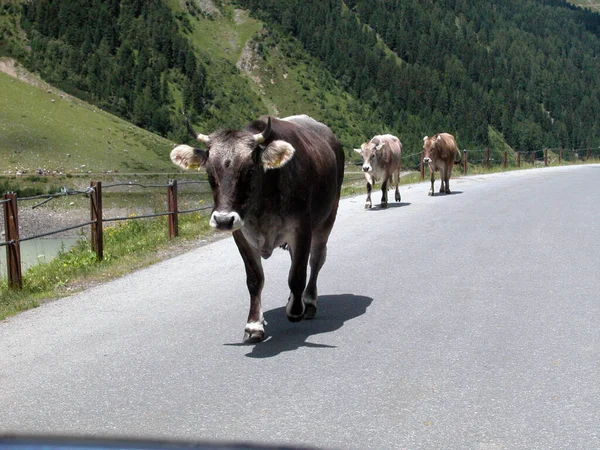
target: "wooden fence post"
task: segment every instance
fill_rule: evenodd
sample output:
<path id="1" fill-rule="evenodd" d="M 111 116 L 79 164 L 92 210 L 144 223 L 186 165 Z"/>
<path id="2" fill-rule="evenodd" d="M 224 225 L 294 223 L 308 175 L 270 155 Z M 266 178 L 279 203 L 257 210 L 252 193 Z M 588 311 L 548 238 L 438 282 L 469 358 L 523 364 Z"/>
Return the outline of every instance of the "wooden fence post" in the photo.
<path id="1" fill-rule="evenodd" d="M 468 166 L 468 161 L 467 163 L 468 156 L 467 158 L 468 151 L 465 149 L 463 153 L 463 174 L 465 175 L 467 174 Z"/>
<path id="2" fill-rule="evenodd" d="M 559 165 L 563 164 L 562 163 L 563 147 L 561 147 L 559 151 Z"/>
<path id="3" fill-rule="evenodd" d="M 519 151 L 517 151 L 517 167 L 520 168 L 521 152 Z"/>
<path id="4" fill-rule="evenodd" d="M 92 250 L 95 251 L 98 261 L 103 261 L 103 233 L 102 210 L 102 182 L 91 182 L 92 193 L 91 194 L 91 219 L 93 222 L 91 225 L 91 240 Z"/>
<path id="5" fill-rule="evenodd" d="M 548 149 L 546 149 L 548 148 L 544 149 L 544 164 L 546 168 L 548 165 Z"/>
<path id="6" fill-rule="evenodd" d="M 588 161 L 590 156 L 590 147 L 588 147 L 586 151 L 586 161 Z"/>
<path id="7" fill-rule="evenodd" d="M 424 164 L 423 160 L 424 156 L 424 152 L 423 151 L 421 155 L 420 166 L 420 181 L 423 181 L 424 179 Z"/>
<path id="8" fill-rule="evenodd" d="M 8 284 L 11 289 L 16 290 L 22 290 L 22 284 L 21 259 L 19 237 L 17 199 L 16 193 L 6 193 L 2 198 L 8 202 L 3 203 L 5 230 L 5 240 L 8 244 L 6 247 L 6 256 L 8 275 Z"/>
<path id="9" fill-rule="evenodd" d="M 507 152 L 505 149 L 503 156 L 503 168 L 506 169 L 507 165 Z"/>
<path id="10" fill-rule="evenodd" d="M 532 164 L 534 167 L 535 165 L 535 151 L 533 151 L 531 152 L 532 158 L 531 156 Z"/>
<path id="11" fill-rule="evenodd" d="M 169 238 L 173 238 L 178 236 L 178 213 L 177 190 L 177 180 L 170 180 L 168 187 L 168 209 L 169 213 L 168 220 L 168 232 Z"/>
<path id="12" fill-rule="evenodd" d="M 485 150 L 485 164 L 487 169 L 491 168 L 490 167 L 490 150 L 491 149 L 487 148 Z"/>

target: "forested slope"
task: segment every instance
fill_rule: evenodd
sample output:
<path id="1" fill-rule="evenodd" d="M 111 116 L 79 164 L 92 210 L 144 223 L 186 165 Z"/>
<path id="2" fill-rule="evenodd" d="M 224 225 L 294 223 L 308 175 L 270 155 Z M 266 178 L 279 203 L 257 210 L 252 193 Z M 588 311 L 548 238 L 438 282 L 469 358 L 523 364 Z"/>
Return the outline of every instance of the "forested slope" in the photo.
<path id="1" fill-rule="evenodd" d="M 462 149 L 494 146 L 503 139 L 516 150 L 536 150 L 545 147 L 600 146 L 598 118 L 600 114 L 600 15 L 559 0 L 508 0 L 504 1 L 426 0 L 249 0 L 225 1 L 94 0 L 83 3 L 77 0 L 35 0 L 3 4 L 1 25 L 6 29 L 6 16 L 14 18 L 14 29 L 0 41 L 0 54 L 13 56 L 51 83 L 147 129 L 176 141 L 188 139 L 181 120 L 184 112 L 206 133 L 218 127 L 236 127 L 261 114 L 287 115 L 305 112 L 330 125 L 341 139 L 348 154 L 364 140 L 377 133 L 390 132 L 399 135 L 408 154 L 419 150 L 423 135 L 445 130 L 456 135 Z"/>
<path id="2" fill-rule="evenodd" d="M 488 125 L 502 132 L 509 144 L 522 150 L 532 150 L 546 146 L 568 146 L 599 145 L 598 118 L 600 114 L 600 16 L 558 0 L 508 0 L 500 2 L 489 0 L 474 2 L 455 0 L 428 1 L 422 0 L 330 0 L 299 2 L 292 0 L 238 0 L 241 5 L 252 10 L 263 20 L 276 22 L 285 30 L 298 38 L 309 52 L 324 61 L 335 77 L 341 80 L 348 91 L 377 109 L 384 121 L 409 133 L 418 130 L 446 130 L 456 133 L 463 144 L 487 145 Z M 386 45 L 377 45 L 380 38 Z"/>

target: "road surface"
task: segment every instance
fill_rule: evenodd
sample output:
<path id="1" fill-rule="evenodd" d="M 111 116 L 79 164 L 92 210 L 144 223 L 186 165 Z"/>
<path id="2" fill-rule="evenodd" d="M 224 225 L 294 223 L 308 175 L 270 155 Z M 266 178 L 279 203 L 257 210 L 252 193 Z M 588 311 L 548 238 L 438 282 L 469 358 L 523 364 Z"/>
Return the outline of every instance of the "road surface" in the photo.
<path id="1" fill-rule="evenodd" d="M 428 182 L 401 187 L 402 203 L 364 211 L 364 195 L 343 200 L 330 241 L 328 260 L 319 278 L 320 308 L 316 320 L 292 324 L 285 319 L 289 255 L 281 249 L 265 262 L 266 283 L 263 298 L 269 340 L 258 345 L 240 346 L 248 308 L 243 264 L 230 237 L 73 296 L 50 303 L 0 322 L 0 434 L 10 432 L 254 442 L 345 449 L 600 449 L 600 165 L 539 169 L 450 180 L 453 194 L 427 197 Z M 379 203 L 381 193 L 374 191 L 374 205 Z"/>

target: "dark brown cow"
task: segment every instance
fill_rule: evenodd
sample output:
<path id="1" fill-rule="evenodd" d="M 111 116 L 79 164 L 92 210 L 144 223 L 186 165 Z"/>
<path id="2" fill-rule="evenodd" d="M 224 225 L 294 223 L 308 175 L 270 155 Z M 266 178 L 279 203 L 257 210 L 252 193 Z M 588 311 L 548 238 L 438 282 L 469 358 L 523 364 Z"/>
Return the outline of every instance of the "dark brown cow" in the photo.
<path id="1" fill-rule="evenodd" d="M 214 206 L 209 225 L 219 230 L 233 232 L 234 239 L 244 262 L 250 299 L 250 309 L 243 342 L 259 342 L 265 338 L 265 325 L 261 305 L 261 294 L 265 278 L 260 257 L 268 259 L 276 247 L 288 248 L 291 256 L 291 266 L 288 279 L 290 292 L 286 308 L 287 319 L 294 322 L 314 317 L 317 309 L 317 278 L 326 258 L 326 245 L 336 217 L 344 169 L 344 154 L 340 143 L 328 127 L 303 114 L 282 119 L 260 119 L 237 131 L 219 131 L 208 136 L 196 133 L 188 126 L 195 137 L 206 145 L 206 150 L 180 145 L 172 150 L 171 159 L 176 165 L 186 168 L 205 167 L 214 198 Z M 307 285 L 307 266 L 310 260 L 311 270 Z"/>
<path id="2" fill-rule="evenodd" d="M 452 171 L 453 165 L 461 162 L 462 156 L 452 135 L 447 133 L 439 133 L 432 137 L 424 136 L 424 144 L 423 163 L 428 164 L 431 176 L 431 186 L 428 195 L 433 196 L 434 192 L 435 171 L 440 171 L 440 176 L 441 184 L 439 192 L 442 193 L 450 194 L 449 181 Z"/>
<path id="3" fill-rule="evenodd" d="M 368 143 L 363 143 L 360 149 L 354 149 L 363 157 L 363 163 L 362 168 L 364 172 L 367 183 L 367 196 L 365 208 L 372 208 L 371 195 L 371 191 L 375 181 L 380 178 L 382 193 L 381 207 L 387 207 L 388 183 L 391 179 L 396 186 L 395 193 L 395 200 L 400 203 L 401 199 L 399 188 L 399 174 L 401 167 L 401 159 L 402 145 L 399 139 L 392 135 L 387 134 L 374 136 Z"/>

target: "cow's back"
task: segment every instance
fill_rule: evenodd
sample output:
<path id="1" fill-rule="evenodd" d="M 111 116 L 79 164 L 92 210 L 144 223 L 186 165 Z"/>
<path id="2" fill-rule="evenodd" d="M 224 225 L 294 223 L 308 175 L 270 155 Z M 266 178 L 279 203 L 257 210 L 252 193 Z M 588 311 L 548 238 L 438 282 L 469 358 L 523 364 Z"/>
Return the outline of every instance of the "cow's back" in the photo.
<path id="1" fill-rule="evenodd" d="M 400 141 L 396 136 L 389 134 L 382 135 L 377 135 L 372 138 L 370 142 L 373 143 L 384 143 L 382 154 L 382 161 L 379 157 L 378 163 L 382 171 L 389 175 L 389 174 L 398 170 L 401 162 L 401 157 L 402 145 Z"/>
<path id="2" fill-rule="evenodd" d="M 285 214 L 302 214 L 309 211 L 313 222 L 319 223 L 327 218 L 339 199 L 344 170 L 344 155 L 342 147 L 332 131 L 325 125 L 306 115 L 299 115 L 281 119 L 271 118 L 272 137 L 290 143 L 295 149 L 294 157 L 284 166 L 277 170 L 267 172 L 264 189 L 266 195 L 279 202 L 279 198 L 286 204 L 273 206 L 277 209 L 283 205 L 285 211 L 272 211 Z M 252 124 L 260 131 L 267 125 L 262 125 L 257 121 Z M 273 201 L 267 201 L 268 205 L 276 205 Z"/>
<path id="3" fill-rule="evenodd" d="M 281 119 L 287 122 L 290 122 L 307 130 L 322 139 L 327 145 L 320 150 L 323 151 L 333 151 L 336 161 L 336 175 L 337 187 L 341 188 L 344 178 L 344 160 L 345 158 L 342 146 L 333 132 L 328 126 L 320 122 L 305 114 L 298 114 L 300 115 L 291 116 Z M 320 155 L 318 153 L 314 156 L 318 159 Z M 323 163 L 328 164 L 324 160 Z"/>
<path id="4" fill-rule="evenodd" d="M 436 149 L 439 151 L 437 156 L 447 164 L 453 165 L 458 149 L 454 136 L 448 133 L 440 133 L 434 137 L 440 136 L 440 141 L 436 145 Z"/>

